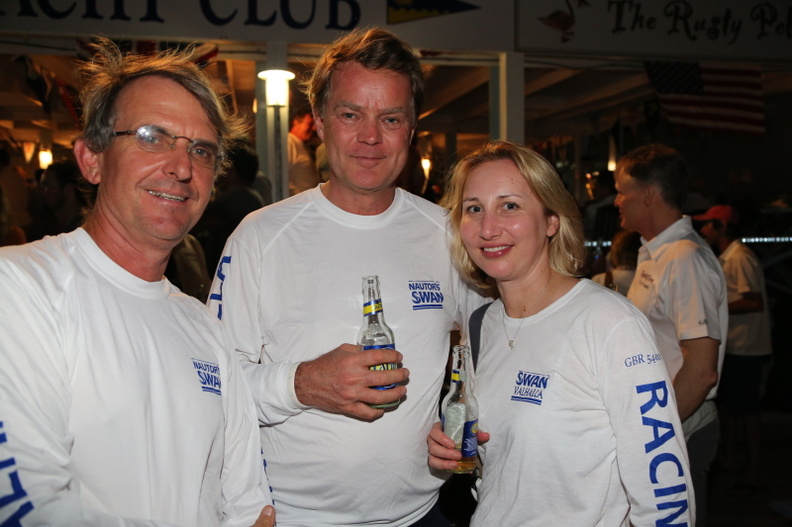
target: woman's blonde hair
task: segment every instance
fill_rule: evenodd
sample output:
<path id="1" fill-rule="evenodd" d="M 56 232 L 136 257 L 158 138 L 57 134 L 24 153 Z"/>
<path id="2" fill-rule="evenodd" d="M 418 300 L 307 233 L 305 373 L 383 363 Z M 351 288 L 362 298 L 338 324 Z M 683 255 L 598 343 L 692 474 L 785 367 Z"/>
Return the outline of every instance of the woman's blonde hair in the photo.
<path id="1" fill-rule="evenodd" d="M 532 149 L 506 141 L 492 141 L 461 160 L 452 168 L 442 205 L 449 210 L 450 244 L 452 260 L 462 275 L 468 280 L 485 289 L 492 288 L 495 284 L 471 259 L 462 241 L 459 230 L 463 213 L 463 191 L 471 172 L 477 167 L 487 162 L 506 159 L 514 163 L 543 207 L 547 216 L 555 215 L 559 220 L 559 229 L 549 240 L 549 260 L 552 269 L 562 275 L 578 277 L 586 255 L 581 216 L 576 203 L 564 186 L 562 180 L 550 163 Z"/>

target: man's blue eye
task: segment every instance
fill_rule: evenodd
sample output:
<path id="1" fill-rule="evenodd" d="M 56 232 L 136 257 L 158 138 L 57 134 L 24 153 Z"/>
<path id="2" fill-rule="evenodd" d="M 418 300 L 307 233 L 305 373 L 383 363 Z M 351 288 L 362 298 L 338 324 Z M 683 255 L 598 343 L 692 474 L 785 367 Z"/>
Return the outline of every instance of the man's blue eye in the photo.
<path id="1" fill-rule="evenodd" d="M 200 146 L 196 146 L 192 148 L 191 152 L 195 155 L 202 157 L 210 157 L 211 153 L 204 148 Z"/>
<path id="2" fill-rule="evenodd" d="M 163 135 L 154 131 L 148 130 L 144 130 L 138 134 L 139 140 L 152 145 L 164 142 Z"/>

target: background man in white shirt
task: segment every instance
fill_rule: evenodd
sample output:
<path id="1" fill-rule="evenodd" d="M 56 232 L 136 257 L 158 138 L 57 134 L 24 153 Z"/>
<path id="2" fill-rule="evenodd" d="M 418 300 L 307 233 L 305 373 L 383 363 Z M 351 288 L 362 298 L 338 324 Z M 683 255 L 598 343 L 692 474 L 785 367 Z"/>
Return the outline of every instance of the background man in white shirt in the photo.
<path id="1" fill-rule="evenodd" d="M 727 468 L 741 471 L 743 479 L 736 484 L 744 490 L 751 491 L 761 487 L 761 455 L 762 429 L 760 417 L 762 390 L 772 355 L 769 308 L 762 265 L 752 250 L 741 242 L 738 236 L 739 218 L 735 209 L 727 205 L 714 205 L 706 213 L 692 218 L 704 223 L 700 229 L 701 234 L 718 254 L 726 279 L 729 313 L 729 328 L 721 382 L 719 388 L 718 405 L 721 422 L 722 440 L 719 461 Z M 738 443 L 744 434 L 745 450 L 741 451 Z"/>
<path id="2" fill-rule="evenodd" d="M 643 238 L 636 273 L 627 297 L 645 314 L 652 324 L 659 348 L 672 379 L 687 444 L 696 498 L 697 526 L 706 526 L 707 473 L 717 451 L 718 435 L 717 411 L 714 402 L 725 350 L 728 319 L 725 282 L 719 262 L 710 248 L 693 229 L 690 217 L 682 215 L 687 188 L 687 170 L 681 155 L 675 150 L 659 144 L 650 144 L 631 151 L 619 160 L 615 173 L 617 196 L 614 203 L 620 212 L 621 227 L 639 232 Z"/>

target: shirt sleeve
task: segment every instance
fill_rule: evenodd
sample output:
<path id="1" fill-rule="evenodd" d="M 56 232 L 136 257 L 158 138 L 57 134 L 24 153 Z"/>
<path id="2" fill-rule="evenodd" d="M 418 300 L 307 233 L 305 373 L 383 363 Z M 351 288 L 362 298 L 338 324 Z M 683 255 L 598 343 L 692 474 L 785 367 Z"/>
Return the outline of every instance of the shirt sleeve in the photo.
<path id="1" fill-rule="evenodd" d="M 263 294 L 255 284 L 260 284 L 260 257 L 262 250 L 253 231 L 254 226 L 244 221 L 227 242 L 217 269 L 207 304 L 211 313 L 218 317 L 225 327 L 231 347 L 235 352 L 254 398 L 259 422 L 266 425 L 278 424 L 308 408 L 298 402 L 294 390 L 294 374 L 297 364 L 290 362 L 266 362 L 263 356 L 268 338 L 266 328 L 262 327 L 260 311 L 260 299 Z"/>
<path id="2" fill-rule="evenodd" d="M 678 341 L 707 337 L 720 341 L 724 339 L 726 328 L 721 328 L 719 312 L 719 303 L 724 295 L 722 290 L 724 285 L 721 275 L 722 271 L 719 264 L 711 264 L 699 250 L 690 250 L 681 254 L 672 262 L 670 271 L 667 275 L 668 294 L 663 300 L 663 307 L 669 319 L 674 322 Z"/>
<path id="3" fill-rule="evenodd" d="M 80 482 L 71 462 L 73 439 L 68 426 L 71 401 L 69 369 L 64 352 L 64 322 L 57 313 L 68 313 L 68 306 L 53 305 L 67 300 L 62 298 L 50 299 L 27 276 L 0 261 L 0 287 L 5 298 L 0 304 L 0 424 L 0 525 L 31 525 L 104 527 L 125 526 L 166 527 L 170 524 L 124 518 L 84 508 L 80 498 Z"/>
<path id="4" fill-rule="evenodd" d="M 760 293 L 762 289 L 759 275 L 762 271 L 761 265 L 757 258 L 753 254 L 746 250 L 737 253 L 737 255 L 729 259 L 724 266 L 724 274 L 727 276 L 729 283 L 734 284 L 735 292 L 741 295 L 745 293 L 752 292 Z"/>
<path id="5" fill-rule="evenodd" d="M 610 417 L 616 441 L 616 453 L 620 475 L 630 503 L 630 519 L 632 525 L 693 525 L 695 503 L 687 453 L 672 386 L 667 370 L 656 347 L 652 331 L 644 316 L 637 312 L 616 322 L 597 355 L 598 382 L 605 407 Z"/>
<path id="6" fill-rule="evenodd" d="M 261 453 L 257 418 L 250 391 L 240 365 L 232 353 L 228 352 L 225 358 L 227 376 L 224 383 L 225 429 L 225 450 L 222 476 L 223 488 L 223 525 L 227 527 L 248 527 L 254 524 L 264 506 L 272 503 L 268 481 Z"/>

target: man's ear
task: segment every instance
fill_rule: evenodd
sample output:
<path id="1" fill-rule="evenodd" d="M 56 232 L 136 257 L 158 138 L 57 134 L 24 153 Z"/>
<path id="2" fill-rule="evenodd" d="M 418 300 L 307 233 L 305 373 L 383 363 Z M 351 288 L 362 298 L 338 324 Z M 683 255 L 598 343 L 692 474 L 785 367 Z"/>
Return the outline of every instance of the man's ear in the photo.
<path id="1" fill-rule="evenodd" d="M 647 208 L 651 208 L 656 198 L 659 197 L 659 190 L 656 186 L 651 184 L 648 184 L 643 186 L 643 196 L 644 204 Z"/>
<path id="2" fill-rule="evenodd" d="M 320 116 L 318 111 L 314 110 L 313 112 L 314 124 L 317 135 L 324 143 L 324 122 L 322 117 Z"/>
<path id="3" fill-rule="evenodd" d="M 100 183 L 101 178 L 100 161 L 101 154 L 95 153 L 89 148 L 84 139 L 81 138 L 76 140 L 73 150 L 75 158 L 83 176 L 86 180 L 95 185 Z"/>

